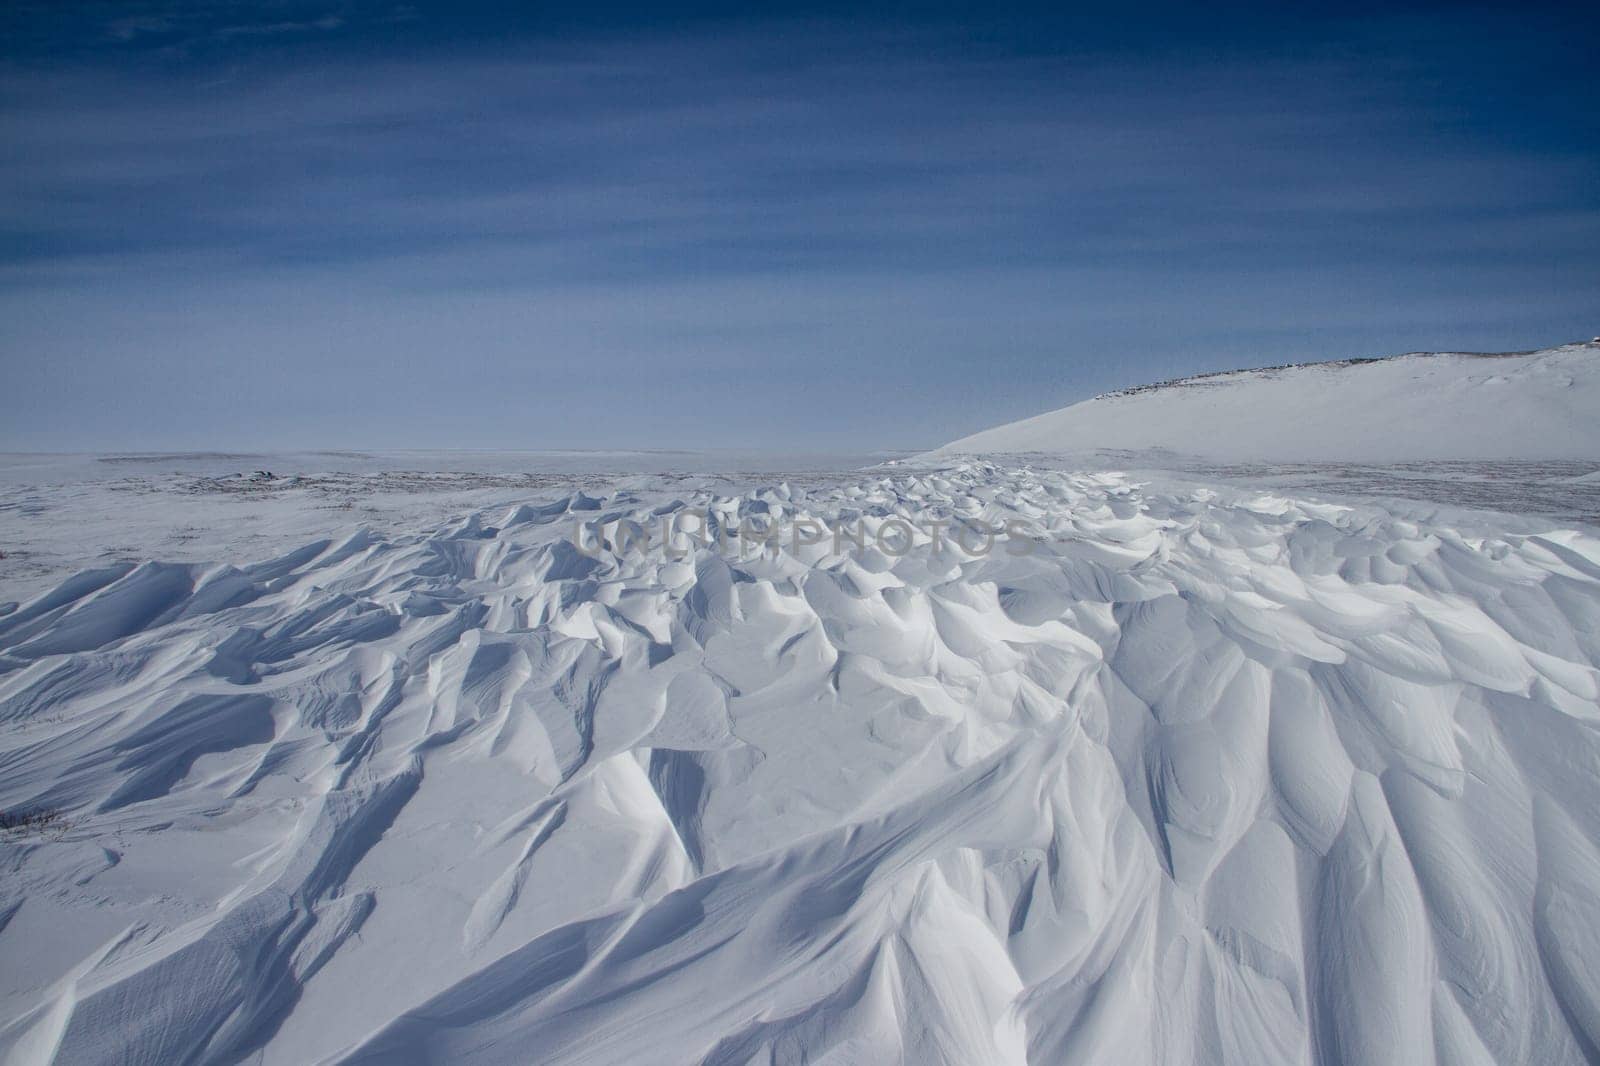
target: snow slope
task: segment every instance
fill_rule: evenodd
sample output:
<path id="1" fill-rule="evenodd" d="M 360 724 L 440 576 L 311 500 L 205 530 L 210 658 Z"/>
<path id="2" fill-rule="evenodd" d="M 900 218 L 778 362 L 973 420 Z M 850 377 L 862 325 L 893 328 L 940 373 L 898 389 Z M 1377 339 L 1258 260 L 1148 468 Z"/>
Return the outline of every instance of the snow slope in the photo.
<path id="1" fill-rule="evenodd" d="M 1216 374 L 1124 390 L 957 440 L 930 454 L 937 457 L 972 454 L 1159 449 L 1218 460 L 1279 462 L 1347 460 L 1389 463 L 1417 459 L 1547 459 L 1600 457 L 1600 342 L 1514 354 L 1413 354 L 1378 360 L 1323 363 Z"/>
<path id="2" fill-rule="evenodd" d="M 539 498 L 422 531 L 320 540 L 259 565 L 119 564 L 79 574 L 0 618 L 0 808 L 59 810 L 65 827 L 0 838 L 0 1060 L 19 1063 L 971 1063 L 1594 1062 L 1600 1045 L 1600 544 L 1585 532 L 1428 523 L 1375 507 L 964 462 L 942 470 L 711 493 L 666 483 Z M 574 520 L 669 515 L 690 506 L 739 517 L 1025 523 L 1040 536 L 1027 554 L 968 554 L 923 535 L 905 556 L 814 545 L 743 557 L 705 548 L 677 560 L 659 547 L 590 559 L 570 544 Z"/>

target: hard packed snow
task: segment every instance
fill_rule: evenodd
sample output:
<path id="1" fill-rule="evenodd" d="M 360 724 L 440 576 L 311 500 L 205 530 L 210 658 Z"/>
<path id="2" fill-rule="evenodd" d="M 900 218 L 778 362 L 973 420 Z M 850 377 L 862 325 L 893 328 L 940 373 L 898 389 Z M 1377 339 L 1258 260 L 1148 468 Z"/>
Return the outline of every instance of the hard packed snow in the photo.
<path id="1" fill-rule="evenodd" d="M 24 1063 L 1221 1063 L 1586 1063 L 1600 1050 L 1600 538 L 1578 525 L 1444 514 L 1145 476 L 963 463 L 813 478 L 481 487 L 507 499 L 422 528 L 369 528 L 313 539 L 259 563 L 111 562 L 78 572 L 0 616 L 0 810 L 53 816 L 0 833 L 0 1061 Z M 724 545 L 617 536 L 701 510 L 717 529 L 778 528 L 776 543 Z M 1575 374 L 1581 351 L 1494 365 L 1506 376 Z M 787 534 L 809 522 L 859 531 L 863 546 Z M 922 527 L 908 547 L 883 533 L 894 520 Z"/>
<path id="2" fill-rule="evenodd" d="M 1420 353 L 1381 359 L 1319 363 L 1209 375 L 1123 390 L 966 437 L 939 448 L 934 455 L 1093 451 L 1098 449 L 1157 450 L 1218 460 L 1282 462 L 1345 460 L 1388 463 L 1409 460 L 1592 459 L 1600 455 L 1600 344 L 1599 340 L 1533 352 L 1500 354 Z"/>

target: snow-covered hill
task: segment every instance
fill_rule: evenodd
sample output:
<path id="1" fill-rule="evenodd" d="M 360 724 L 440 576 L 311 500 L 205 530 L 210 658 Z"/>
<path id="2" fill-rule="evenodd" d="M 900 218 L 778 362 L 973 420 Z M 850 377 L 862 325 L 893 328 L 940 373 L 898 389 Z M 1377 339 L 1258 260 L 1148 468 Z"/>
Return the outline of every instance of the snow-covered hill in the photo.
<path id="1" fill-rule="evenodd" d="M 963 438 L 937 449 L 932 456 L 1042 452 L 1081 453 L 1101 449 L 1160 450 L 1217 460 L 1282 462 L 1340 460 L 1387 462 L 1422 459 L 1547 459 L 1600 457 L 1600 343 L 1585 343 L 1532 352 L 1489 355 L 1452 353 L 1411 354 L 1387 359 L 1322 363 L 1215 374 L 1123 390 Z"/>
<path id="2" fill-rule="evenodd" d="M 665 479 L 596 493 L 543 494 L 425 531 L 323 539 L 258 565 L 123 564 L 87 571 L 0 617 L 0 810 L 36 814 L 0 834 L 0 1060 L 10 1063 L 1180 1063 L 1585 1063 L 1600 1050 L 1600 547 L 1584 532 L 1429 521 L 1374 507 L 967 462 L 938 471 L 700 492 Z M 574 523 L 632 518 L 643 525 L 702 507 L 723 523 L 865 522 L 867 546 L 791 543 L 761 554 L 651 546 L 591 558 L 572 544 Z M 895 517 L 926 525 L 903 555 L 873 545 Z M 1011 521 L 1034 538 L 979 553 L 983 530 Z"/>

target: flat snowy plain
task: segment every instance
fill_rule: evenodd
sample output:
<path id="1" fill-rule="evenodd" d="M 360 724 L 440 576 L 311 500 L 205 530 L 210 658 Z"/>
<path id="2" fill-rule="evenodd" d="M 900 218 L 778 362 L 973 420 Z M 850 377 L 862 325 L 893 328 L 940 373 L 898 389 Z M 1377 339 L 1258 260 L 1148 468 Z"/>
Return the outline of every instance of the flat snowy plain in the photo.
<path id="1" fill-rule="evenodd" d="M 1063 449 L 1016 459 L 945 453 L 859 469 L 884 457 L 405 455 L 4 457 L 0 478 L 0 810 L 51 815 L 0 835 L 0 1061 L 26 1063 L 1564 1063 L 1600 1061 L 1600 462 L 1564 454 L 1351 464 L 1127 451 L 1066 456 Z M 723 524 L 816 521 L 866 529 L 868 546 L 580 552 L 573 531 L 703 510 Z M 1037 536 L 973 553 L 924 532 L 903 553 L 876 549 L 871 533 L 894 519 L 973 530 L 1015 522 Z"/>

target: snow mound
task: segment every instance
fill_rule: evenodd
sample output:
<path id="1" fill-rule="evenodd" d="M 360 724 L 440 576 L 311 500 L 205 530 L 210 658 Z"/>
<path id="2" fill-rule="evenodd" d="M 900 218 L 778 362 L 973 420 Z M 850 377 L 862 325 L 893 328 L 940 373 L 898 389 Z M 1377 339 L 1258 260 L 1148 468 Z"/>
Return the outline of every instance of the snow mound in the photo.
<path id="1" fill-rule="evenodd" d="M 1493 534 L 1407 520 L 1385 511 L 1206 488 L 1165 492 L 1117 474 L 1038 473 L 969 463 L 944 471 L 752 490 L 731 498 L 636 489 L 522 505 L 415 535 L 322 541 L 257 566 L 123 565 L 82 573 L 0 619 L 0 808 L 60 812 L 62 829 L 0 840 L 0 1059 L 16 1063 L 859 1063 L 1594 1062 L 1600 1033 L 1600 544 L 1581 532 Z M 742 519 L 1022 523 L 1038 537 L 971 555 L 922 534 L 904 555 L 819 544 L 758 554 L 650 549 L 590 557 L 571 544 L 574 520 L 657 519 L 701 506 L 729 525 Z"/>
<path id="2" fill-rule="evenodd" d="M 1098 449 L 1161 450 L 1218 460 L 1313 461 L 1338 460 L 1385 462 L 1425 459 L 1575 459 L 1600 457 L 1600 342 L 1569 345 L 1537 352 L 1496 355 L 1450 353 L 1405 355 L 1386 359 L 1331 362 L 1215 374 L 1123 390 L 957 440 L 930 455 L 1090 452 Z"/>

